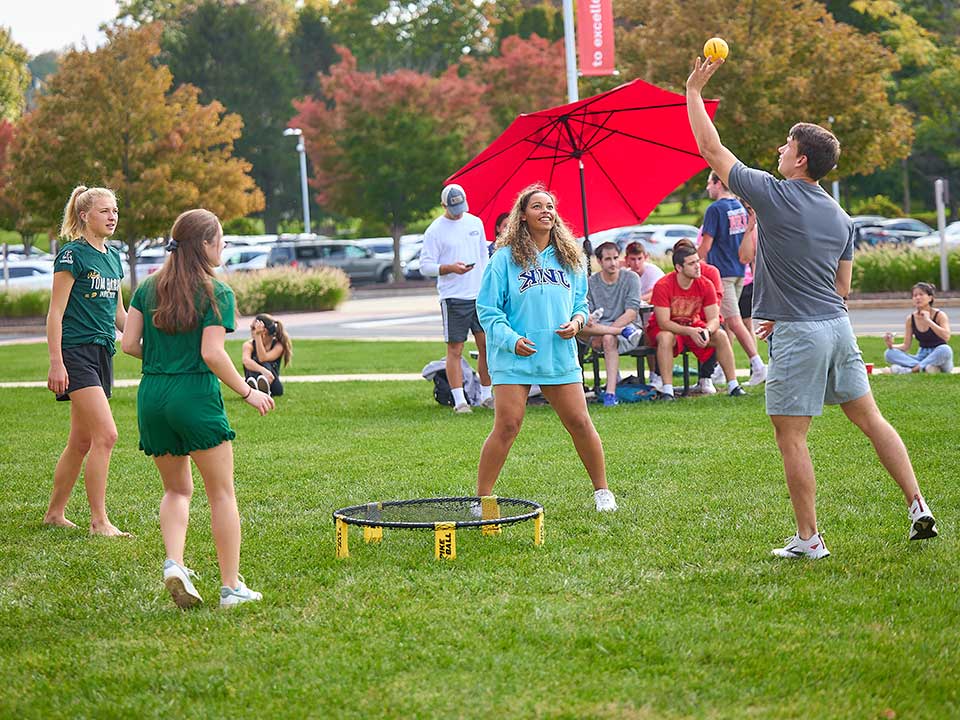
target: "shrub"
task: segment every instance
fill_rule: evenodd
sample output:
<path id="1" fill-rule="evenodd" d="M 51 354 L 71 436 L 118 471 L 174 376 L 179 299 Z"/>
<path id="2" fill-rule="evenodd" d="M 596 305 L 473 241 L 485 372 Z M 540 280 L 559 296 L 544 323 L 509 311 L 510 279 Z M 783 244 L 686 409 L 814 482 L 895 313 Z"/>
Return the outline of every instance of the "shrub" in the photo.
<path id="1" fill-rule="evenodd" d="M 940 263 L 939 252 L 907 248 L 879 247 L 862 250 L 855 255 L 852 286 L 859 292 L 907 292 L 916 282 L 923 281 L 940 286 Z M 948 270 L 951 289 L 960 287 L 960 252 L 955 251 L 948 254 Z"/>
<path id="2" fill-rule="evenodd" d="M 11 318 L 32 318 L 45 316 L 49 307 L 50 297 L 50 290 L 31 290 L 29 291 L 15 291 L 8 293 L 0 291 L 0 317 Z"/>
<path id="3" fill-rule="evenodd" d="M 317 311 L 334 309 L 349 296 L 349 278 L 341 269 L 321 267 L 316 269 L 302 271 L 286 268 L 278 268 L 229 276 L 225 279 L 235 292 L 238 311 L 243 315 L 251 315 L 262 312 L 270 313 L 303 310 Z"/>
<path id="4" fill-rule="evenodd" d="M 889 218 L 894 218 L 903 217 L 903 212 L 901 208 L 889 198 L 884 195 L 875 195 L 875 196 L 861 200 L 852 204 L 852 215 L 877 215 Z"/>

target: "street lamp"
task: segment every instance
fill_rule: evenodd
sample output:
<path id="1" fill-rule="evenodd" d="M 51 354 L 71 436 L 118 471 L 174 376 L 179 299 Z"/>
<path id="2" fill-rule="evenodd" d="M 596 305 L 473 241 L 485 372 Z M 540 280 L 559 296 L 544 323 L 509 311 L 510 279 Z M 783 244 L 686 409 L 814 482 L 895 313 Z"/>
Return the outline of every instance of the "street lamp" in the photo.
<path id="1" fill-rule="evenodd" d="M 298 138 L 296 149 L 299 154 L 300 172 L 304 225 L 304 230 L 306 234 L 311 234 L 311 225 L 309 209 L 309 200 L 307 182 L 307 173 L 306 164 L 305 147 L 302 135 L 302 130 L 298 128 L 286 128 L 283 133 L 284 136 L 294 136 Z"/>

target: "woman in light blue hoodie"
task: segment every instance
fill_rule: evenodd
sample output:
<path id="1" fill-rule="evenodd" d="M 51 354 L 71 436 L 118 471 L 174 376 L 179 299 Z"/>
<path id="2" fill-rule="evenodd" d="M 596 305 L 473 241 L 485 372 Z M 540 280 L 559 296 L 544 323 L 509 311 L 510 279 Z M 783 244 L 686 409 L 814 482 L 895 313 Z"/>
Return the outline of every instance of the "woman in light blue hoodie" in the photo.
<path id="1" fill-rule="evenodd" d="M 597 511 L 615 511 L 618 505 L 607 485 L 602 444 L 587 410 L 574 338 L 587 319 L 585 258 L 575 238 L 556 213 L 554 197 L 539 184 L 523 190 L 512 208 L 506 229 L 496 242 L 497 249 L 485 270 L 476 303 L 479 319 L 487 335 L 488 365 L 494 387 L 495 405 L 495 424 L 483 447 L 478 470 L 478 496 L 489 496 L 523 421 L 530 385 L 537 384 L 566 427 L 593 484 Z"/>

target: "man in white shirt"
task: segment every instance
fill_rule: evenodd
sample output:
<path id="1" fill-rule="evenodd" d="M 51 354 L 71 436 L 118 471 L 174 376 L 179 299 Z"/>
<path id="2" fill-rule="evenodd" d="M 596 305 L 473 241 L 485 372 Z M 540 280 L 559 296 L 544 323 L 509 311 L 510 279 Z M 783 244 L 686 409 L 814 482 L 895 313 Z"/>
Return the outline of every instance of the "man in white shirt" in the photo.
<path id="1" fill-rule="evenodd" d="M 480 219 L 469 213 L 465 192 L 461 186 L 452 184 L 443 188 L 440 199 L 445 213 L 433 221 L 424 234 L 424 242 L 421 254 L 421 273 L 426 277 L 436 276 L 443 318 L 444 339 L 447 344 L 446 361 L 446 374 L 454 399 L 454 408 L 456 413 L 468 413 L 472 410 L 464 395 L 461 359 L 468 332 L 472 332 L 479 352 L 478 368 L 481 384 L 481 407 L 493 408 L 491 381 L 487 368 L 485 335 L 478 319 L 475 302 L 478 294 L 484 269 L 488 260 L 488 251 L 483 225 Z"/>

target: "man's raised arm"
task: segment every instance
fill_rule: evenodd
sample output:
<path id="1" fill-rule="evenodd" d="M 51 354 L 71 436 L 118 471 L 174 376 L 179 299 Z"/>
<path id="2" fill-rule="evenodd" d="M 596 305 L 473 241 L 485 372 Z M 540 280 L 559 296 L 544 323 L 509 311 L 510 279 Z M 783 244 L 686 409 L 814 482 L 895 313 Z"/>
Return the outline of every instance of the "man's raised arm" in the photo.
<path id="1" fill-rule="evenodd" d="M 702 156 L 719 177 L 724 184 L 729 187 L 729 173 L 738 159 L 721 142 L 720 137 L 704 105 L 701 93 L 705 85 L 724 61 L 703 61 L 698 57 L 695 62 L 695 66 L 686 83 L 686 100 L 690 125 Z"/>

